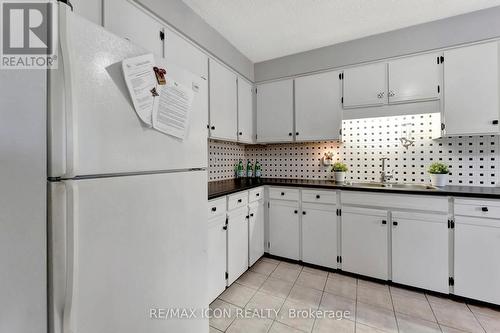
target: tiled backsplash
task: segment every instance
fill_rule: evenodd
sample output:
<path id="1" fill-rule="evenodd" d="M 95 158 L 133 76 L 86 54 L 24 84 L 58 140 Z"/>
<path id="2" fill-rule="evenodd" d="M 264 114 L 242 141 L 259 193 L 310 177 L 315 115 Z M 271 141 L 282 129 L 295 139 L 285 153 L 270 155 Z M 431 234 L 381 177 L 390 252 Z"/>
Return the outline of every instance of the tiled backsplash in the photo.
<path id="1" fill-rule="evenodd" d="M 307 143 L 295 143 L 245 146 L 240 144 L 209 140 L 209 181 L 234 178 L 234 165 L 240 158 L 246 163 L 247 159 L 260 161 L 262 165 L 262 176 L 273 178 L 332 179 L 333 175 L 327 166 L 323 166 L 322 159 L 325 152 L 333 152 L 335 161 L 342 161 L 350 167 L 346 179 L 354 181 L 378 181 L 381 169 L 380 157 L 388 157 L 387 170 L 393 172 L 395 181 L 413 183 L 429 183 L 430 179 L 426 170 L 432 162 L 441 161 L 450 166 L 450 184 L 461 185 L 495 186 L 499 182 L 497 171 L 500 167 L 499 136 L 454 137 L 437 139 L 440 134 L 440 119 L 439 114 L 418 115 L 347 120 L 343 122 L 342 142 L 330 141 Z M 416 141 L 406 150 L 400 141 L 401 136 Z"/>

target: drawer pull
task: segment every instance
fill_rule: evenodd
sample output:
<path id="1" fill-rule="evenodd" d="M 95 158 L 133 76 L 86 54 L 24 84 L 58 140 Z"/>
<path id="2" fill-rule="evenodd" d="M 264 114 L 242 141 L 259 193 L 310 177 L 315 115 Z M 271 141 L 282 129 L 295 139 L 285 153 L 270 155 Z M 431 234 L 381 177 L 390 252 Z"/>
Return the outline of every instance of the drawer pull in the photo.
<path id="1" fill-rule="evenodd" d="M 488 212 L 488 207 L 483 207 L 480 209 L 484 212 Z"/>
<path id="2" fill-rule="evenodd" d="M 316 199 L 320 199 L 320 195 L 318 195 L 320 194 L 316 195 Z"/>
<path id="3" fill-rule="evenodd" d="M 306 211 L 303 211 L 302 214 L 305 215 L 306 215 Z"/>
<path id="4" fill-rule="evenodd" d="M 260 195 L 260 193 L 256 193 L 256 196 L 259 197 Z"/>
<path id="5" fill-rule="evenodd" d="M 254 215 L 254 213 L 252 213 L 251 212 L 250 217 L 253 217 Z"/>
<path id="6" fill-rule="evenodd" d="M 284 196 L 286 194 L 283 192 L 281 192 L 281 196 Z"/>
<path id="7" fill-rule="evenodd" d="M 222 226 L 224 227 L 221 229 L 226 230 L 227 230 L 227 225 L 224 225 L 226 226 Z"/>
<path id="8" fill-rule="evenodd" d="M 246 219 L 249 219 L 249 215 L 248 216 L 247 214 Z"/>
<path id="9" fill-rule="evenodd" d="M 298 210 L 294 210 L 294 214 L 298 214 Z"/>
<path id="10" fill-rule="evenodd" d="M 214 212 L 218 209 L 215 207 L 213 207 L 211 208 L 212 212 Z"/>
<path id="11" fill-rule="evenodd" d="M 242 199 L 238 199 L 238 203 L 241 203 L 242 201 Z"/>
<path id="12" fill-rule="evenodd" d="M 382 225 L 386 225 L 387 223 L 387 221 L 386 220 L 382 220 Z"/>
<path id="13" fill-rule="evenodd" d="M 398 226 L 398 222 L 397 221 L 393 221 L 393 226 Z"/>

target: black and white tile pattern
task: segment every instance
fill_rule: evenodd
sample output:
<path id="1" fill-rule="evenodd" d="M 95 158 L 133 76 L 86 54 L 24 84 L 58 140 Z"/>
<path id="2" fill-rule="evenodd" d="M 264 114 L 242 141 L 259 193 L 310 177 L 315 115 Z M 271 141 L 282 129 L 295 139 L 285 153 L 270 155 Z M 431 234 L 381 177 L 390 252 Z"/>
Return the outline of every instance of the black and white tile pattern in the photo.
<path id="1" fill-rule="evenodd" d="M 263 169 L 263 177 L 278 178 L 323 179 L 334 179 L 328 167 L 322 165 L 322 158 L 325 152 L 333 152 L 335 161 L 343 161 L 349 168 L 347 179 L 354 181 L 377 181 L 381 170 L 380 157 L 388 157 L 387 169 L 393 172 L 395 181 L 413 183 L 430 183 L 430 178 L 426 171 L 429 165 L 436 161 L 448 163 L 451 173 L 449 180 L 451 185 L 495 186 L 499 183 L 498 172 L 500 165 L 500 155 L 497 147 L 500 143 L 498 136 L 480 136 L 440 138 L 440 114 L 417 115 L 360 119 L 344 121 L 342 142 L 330 141 L 306 143 L 295 143 L 245 146 L 239 144 L 209 140 L 209 177 L 211 181 L 234 178 L 234 165 L 240 159 L 245 160 L 260 161 Z M 400 141 L 401 136 L 415 141 L 414 145 L 405 150 Z"/>

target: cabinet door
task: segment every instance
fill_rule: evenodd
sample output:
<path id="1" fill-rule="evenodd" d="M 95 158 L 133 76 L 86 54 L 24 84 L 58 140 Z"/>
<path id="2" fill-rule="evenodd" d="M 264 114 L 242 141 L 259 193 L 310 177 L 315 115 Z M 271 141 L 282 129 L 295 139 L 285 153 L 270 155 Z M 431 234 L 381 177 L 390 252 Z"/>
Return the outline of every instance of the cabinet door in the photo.
<path id="1" fill-rule="evenodd" d="M 342 210 L 342 225 L 341 223 L 342 237 L 341 245 L 342 251 L 342 270 L 384 280 L 388 280 L 388 213 L 383 210 L 366 209 L 360 208 L 344 207 Z"/>
<path id="2" fill-rule="evenodd" d="M 411 286 L 443 293 L 449 293 L 448 279 L 449 275 L 448 262 L 448 237 L 447 214 L 433 214 L 405 213 L 401 212 L 399 213 L 393 213 L 392 222 L 392 281 L 398 283 Z"/>
<path id="3" fill-rule="evenodd" d="M 175 32 L 165 27 L 165 32 L 164 53 L 167 63 L 173 63 L 191 72 L 200 76 L 206 80 L 208 79 L 208 56 L 194 45 Z"/>
<path id="4" fill-rule="evenodd" d="M 351 68 L 344 70 L 343 87 L 343 108 L 351 108 L 373 106 L 378 106 L 387 104 L 387 63 L 377 63 L 368 65 Z"/>
<path id="5" fill-rule="evenodd" d="M 72 0 L 71 3 L 73 6 L 75 13 L 76 13 L 97 24 L 102 25 L 102 0 Z"/>
<path id="6" fill-rule="evenodd" d="M 290 201 L 271 200 L 269 210 L 269 240 L 270 244 L 269 249 L 270 254 L 286 258 L 297 260 L 299 259 L 299 225 L 298 202 Z"/>
<path id="7" fill-rule="evenodd" d="M 426 54 L 397 60 L 389 62 L 389 103 L 393 104 L 398 103 L 422 101 L 439 99 L 441 90 L 440 83 L 440 65 L 437 60 L 441 54 Z"/>
<path id="8" fill-rule="evenodd" d="M 225 229 L 226 218 L 224 214 L 213 218 L 209 221 L 208 234 L 208 245 L 207 249 L 208 259 L 208 286 L 209 302 L 211 302 L 217 298 L 225 289 L 226 285 L 226 279 L 225 275 L 226 271 L 226 252 L 227 232 Z"/>
<path id="9" fill-rule="evenodd" d="M 267 143 L 270 142 L 289 142 L 293 141 L 294 132 L 293 125 L 293 80 L 285 80 L 271 83 L 262 84 L 257 87 L 257 142 Z"/>
<path id="10" fill-rule="evenodd" d="M 250 205 L 249 212 L 249 267 L 253 265 L 264 253 L 264 202 L 265 201 L 261 200 Z"/>
<path id="11" fill-rule="evenodd" d="M 498 42 L 459 48 L 444 52 L 444 112 L 445 130 L 447 135 L 484 134 L 493 134 L 498 133 L 500 128 L 498 124 L 500 108 L 499 101 L 499 63 Z"/>
<path id="12" fill-rule="evenodd" d="M 210 58 L 209 65 L 209 77 L 210 83 L 209 87 L 210 93 L 210 137 L 218 139 L 223 139 L 237 141 L 237 76 L 227 68 Z"/>
<path id="13" fill-rule="evenodd" d="M 228 258 L 227 262 L 228 276 L 228 286 L 232 284 L 236 279 L 248 269 L 248 225 L 247 220 L 248 208 L 244 207 L 228 213 L 228 233 L 227 240 L 228 238 L 227 254 Z"/>
<path id="14" fill-rule="evenodd" d="M 163 30 L 163 25 L 152 17 L 128 1 L 118 0 L 106 0 L 104 3 L 104 27 L 115 34 L 128 40 L 144 48 L 159 57 L 163 57 L 163 42 L 160 37 L 160 34 Z"/>
<path id="15" fill-rule="evenodd" d="M 254 122 L 253 101 L 253 86 L 249 82 L 242 78 L 238 78 L 238 141 L 246 143 L 253 143 L 255 138 Z"/>
<path id="16" fill-rule="evenodd" d="M 490 219 L 456 216 L 455 221 L 455 243 L 454 266 L 454 293 L 457 295 L 500 305 L 500 263 L 496 256 L 500 251 L 500 221 L 497 219 Z"/>
<path id="17" fill-rule="evenodd" d="M 328 72 L 295 79 L 295 108 L 296 130 L 296 140 L 299 141 L 338 139 L 340 135 L 342 116 L 342 107 L 341 102 L 342 86 L 339 77 L 340 72 Z"/>
<path id="18" fill-rule="evenodd" d="M 331 268 L 337 268 L 337 226 L 336 205 L 308 204 L 303 204 L 302 211 L 302 260 L 308 263 Z"/>

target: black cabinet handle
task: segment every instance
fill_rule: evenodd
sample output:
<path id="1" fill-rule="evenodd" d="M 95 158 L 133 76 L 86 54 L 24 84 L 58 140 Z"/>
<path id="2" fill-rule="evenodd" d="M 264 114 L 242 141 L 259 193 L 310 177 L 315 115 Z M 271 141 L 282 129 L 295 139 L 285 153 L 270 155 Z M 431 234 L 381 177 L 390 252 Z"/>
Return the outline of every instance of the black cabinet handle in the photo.
<path id="1" fill-rule="evenodd" d="M 302 214 L 305 215 L 306 215 L 306 211 L 303 211 Z"/>
<path id="2" fill-rule="evenodd" d="M 249 215 L 248 216 L 247 214 L 246 219 L 249 219 Z"/>
<path id="3" fill-rule="evenodd" d="M 238 203 L 241 203 L 242 201 L 242 199 L 238 199 Z"/>
<path id="4" fill-rule="evenodd" d="M 222 226 L 224 227 L 221 229 L 226 230 L 227 230 L 227 225 L 224 225 L 226 226 Z"/>
<path id="5" fill-rule="evenodd" d="M 398 222 L 397 221 L 393 221 L 393 226 L 397 226 L 398 224 Z"/>
<path id="6" fill-rule="evenodd" d="M 256 193 L 256 196 L 259 197 L 260 195 L 260 193 Z"/>
<path id="7" fill-rule="evenodd" d="M 294 134 L 291 132 L 290 131 L 288 135 L 291 136 Z"/>
<path id="8" fill-rule="evenodd" d="M 240 137 L 243 133 L 241 132 L 239 132 Z"/>
<path id="9" fill-rule="evenodd" d="M 286 194 L 283 192 L 281 192 L 281 196 L 284 196 Z"/>
<path id="10" fill-rule="evenodd" d="M 382 224 L 385 225 L 387 224 L 387 221 L 386 220 L 382 220 Z"/>
<path id="11" fill-rule="evenodd" d="M 299 136 L 299 132 L 296 132 L 296 136 Z"/>
<path id="12" fill-rule="evenodd" d="M 294 210 L 294 214 L 298 214 L 298 210 Z"/>
<path id="13" fill-rule="evenodd" d="M 215 126 L 211 126 L 211 130 L 215 130 Z"/>
<path id="14" fill-rule="evenodd" d="M 483 207 L 480 209 L 484 212 L 488 212 L 488 207 Z"/>
<path id="15" fill-rule="evenodd" d="M 320 194 L 316 195 L 316 199 L 320 199 L 320 195 L 318 195 Z"/>
<path id="16" fill-rule="evenodd" d="M 253 217 L 255 215 L 252 213 L 251 212 L 250 217 Z"/>
<path id="17" fill-rule="evenodd" d="M 499 120 L 493 120 L 492 123 L 494 125 L 498 125 L 499 124 Z"/>
<path id="18" fill-rule="evenodd" d="M 211 208 L 212 212 L 214 212 L 218 209 L 215 207 L 213 207 Z"/>

